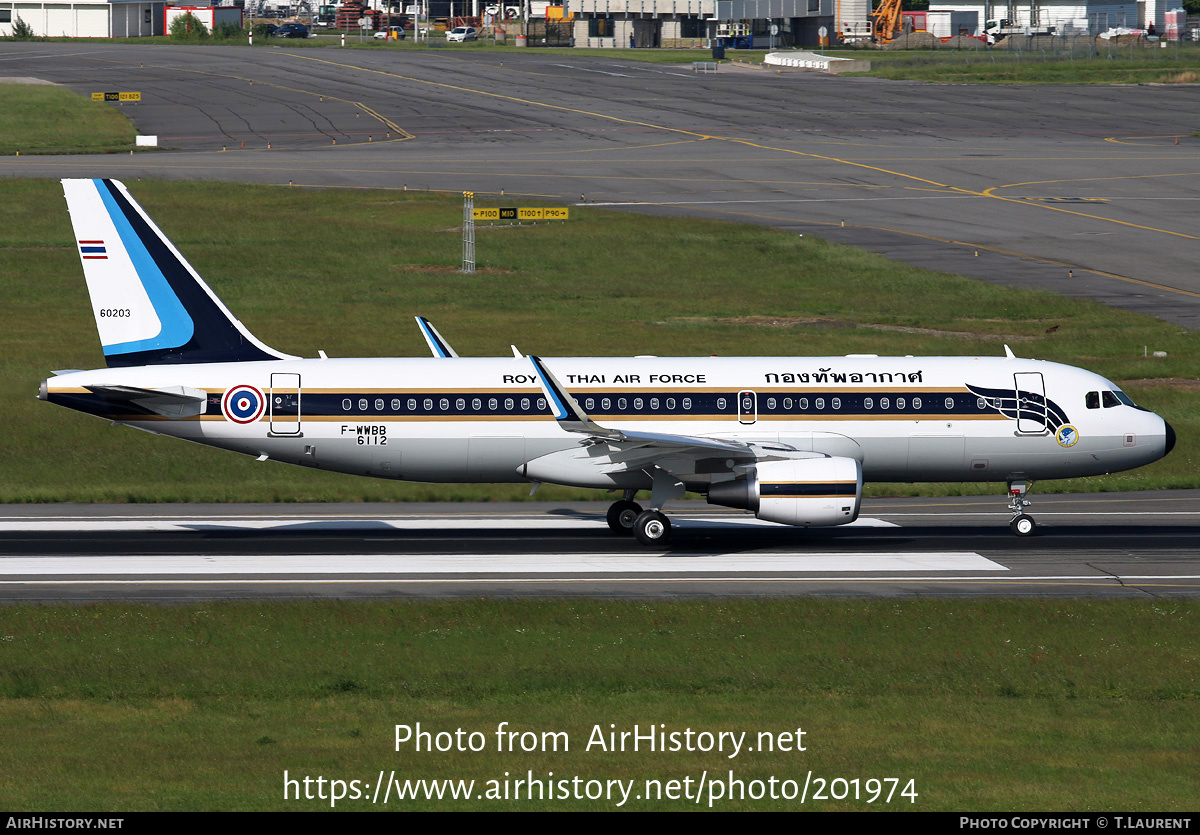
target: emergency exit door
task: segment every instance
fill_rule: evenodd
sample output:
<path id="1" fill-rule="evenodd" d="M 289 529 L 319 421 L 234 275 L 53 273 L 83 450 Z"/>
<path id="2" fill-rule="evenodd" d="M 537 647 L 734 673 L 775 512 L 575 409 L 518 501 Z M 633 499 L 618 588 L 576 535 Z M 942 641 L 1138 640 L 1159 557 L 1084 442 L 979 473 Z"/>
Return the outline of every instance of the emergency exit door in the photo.
<path id="1" fill-rule="evenodd" d="M 754 424 L 757 419 L 757 397 L 755 392 L 746 390 L 739 392 L 738 397 L 739 421 L 742 424 Z"/>

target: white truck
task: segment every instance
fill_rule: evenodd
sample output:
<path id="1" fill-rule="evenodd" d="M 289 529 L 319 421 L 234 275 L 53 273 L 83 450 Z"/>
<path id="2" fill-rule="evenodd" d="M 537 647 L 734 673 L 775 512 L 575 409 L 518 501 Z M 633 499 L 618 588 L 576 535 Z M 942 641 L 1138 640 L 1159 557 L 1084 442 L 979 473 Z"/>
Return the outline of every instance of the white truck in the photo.
<path id="1" fill-rule="evenodd" d="M 984 28 L 984 33 L 989 43 L 994 43 L 1010 35 L 1025 36 L 1054 35 L 1057 27 L 1050 25 L 1021 25 L 1007 19 L 987 21 Z"/>

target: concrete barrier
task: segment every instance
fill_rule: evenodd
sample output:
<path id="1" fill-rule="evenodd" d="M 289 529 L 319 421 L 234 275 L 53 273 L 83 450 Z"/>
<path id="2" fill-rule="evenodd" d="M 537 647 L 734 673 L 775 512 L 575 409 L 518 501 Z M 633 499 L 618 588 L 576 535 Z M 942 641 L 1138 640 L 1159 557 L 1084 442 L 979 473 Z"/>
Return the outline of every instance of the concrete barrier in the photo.
<path id="1" fill-rule="evenodd" d="M 866 72 L 871 70 L 871 64 L 870 60 L 852 59 L 830 56 L 824 56 L 816 53 L 803 51 L 769 53 L 764 60 L 764 64 L 770 66 L 807 69 L 836 73 L 841 72 Z"/>

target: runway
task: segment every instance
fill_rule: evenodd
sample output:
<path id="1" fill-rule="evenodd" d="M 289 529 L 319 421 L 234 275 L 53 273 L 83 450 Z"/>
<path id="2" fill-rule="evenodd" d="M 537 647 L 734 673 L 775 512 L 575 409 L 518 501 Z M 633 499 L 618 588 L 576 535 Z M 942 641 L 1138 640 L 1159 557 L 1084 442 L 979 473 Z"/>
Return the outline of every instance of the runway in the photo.
<path id="1" fill-rule="evenodd" d="M 482 198 L 505 198 L 757 223 L 864 247 L 900 261 L 1013 286 L 1044 289 L 1142 312 L 1191 328 L 1200 328 L 1200 234 L 1190 221 L 1200 200 L 1200 139 L 1194 134 L 1195 85 L 1030 86 L 925 84 L 724 67 L 717 74 L 697 76 L 684 67 L 580 56 L 436 50 L 420 51 L 154 46 L 84 43 L 5 43 L 0 46 L 0 75 L 38 77 L 87 93 L 103 90 L 138 90 L 143 103 L 126 108 L 142 133 L 157 135 L 165 150 L 130 155 L 0 157 L 0 176 L 210 179 L 298 186 L 475 192 Z"/>
<path id="2" fill-rule="evenodd" d="M 990 497 L 867 500 L 860 522 L 847 527 L 801 530 L 762 523 L 744 514 L 686 502 L 668 508 L 676 528 L 670 550 L 649 550 L 606 529 L 603 503 L 482 505 L 6 506 L 0 519 L 0 600 L 136 600 L 166 602 L 205 599 L 244 599 L 582 595 L 624 597 L 768 595 L 960 596 L 1003 595 L 1166 597 L 1200 595 L 1200 490 L 1150 493 L 1035 496 L 1039 536 L 1020 539 L 1009 534 L 1002 499 Z"/>

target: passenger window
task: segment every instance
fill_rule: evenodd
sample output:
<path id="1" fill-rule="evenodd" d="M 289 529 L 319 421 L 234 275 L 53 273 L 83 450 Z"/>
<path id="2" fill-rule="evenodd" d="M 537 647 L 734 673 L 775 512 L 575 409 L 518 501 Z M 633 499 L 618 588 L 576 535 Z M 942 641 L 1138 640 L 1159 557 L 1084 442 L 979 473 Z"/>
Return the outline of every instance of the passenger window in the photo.
<path id="1" fill-rule="evenodd" d="M 417 402 L 415 398 L 410 398 L 407 402 L 407 406 L 409 410 L 415 412 L 417 408 Z"/>
<path id="2" fill-rule="evenodd" d="M 585 401 L 585 406 L 586 410 L 590 412 L 595 408 L 594 404 L 595 402 L 593 398 L 587 398 Z"/>
<path id="3" fill-rule="evenodd" d="M 384 408 L 384 400 L 381 398 L 377 398 L 374 403 L 376 411 L 382 412 Z"/>
<path id="4" fill-rule="evenodd" d="M 890 399 L 885 397 L 880 399 L 880 408 L 885 410 L 890 407 Z"/>
<path id="5" fill-rule="evenodd" d="M 1095 391 L 1086 393 L 1085 400 L 1086 408 L 1091 409 L 1096 409 L 1100 408 L 1099 396 L 1099 392 Z"/>
<path id="6" fill-rule="evenodd" d="M 655 411 L 659 410 L 660 406 L 660 402 L 658 398 L 651 398 L 650 402 L 650 406 L 651 410 Z"/>
<path id="7" fill-rule="evenodd" d="M 448 398 L 441 398 L 439 401 L 439 408 L 444 412 L 449 411 L 450 406 Z"/>
<path id="8" fill-rule="evenodd" d="M 985 410 L 987 407 L 987 401 L 981 397 L 977 399 L 977 408 L 980 410 Z"/>
<path id="9" fill-rule="evenodd" d="M 723 412 L 726 408 L 726 398 L 718 398 L 717 403 L 717 410 Z"/>
<path id="10" fill-rule="evenodd" d="M 511 411 L 514 409 L 514 400 L 511 398 L 506 398 L 504 402 L 505 408 L 506 410 Z"/>
<path id="11" fill-rule="evenodd" d="M 495 397 L 488 400 L 488 406 L 489 410 L 495 412 L 498 408 L 498 401 Z"/>
<path id="12" fill-rule="evenodd" d="M 776 398 L 768 398 L 767 405 L 768 409 L 772 411 L 776 409 Z"/>
<path id="13" fill-rule="evenodd" d="M 611 400 L 608 398 L 603 398 L 601 402 L 601 407 L 603 411 L 608 412 L 611 407 Z"/>
<path id="14" fill-rule="evenodd" d="M 896 408 L 902 410 L 905 408 L 905 399 L 901 397 L 896 399 Z"/>
<path id="15" fill-rule="evenodd" d="M 642 398 L 636 398 L 634 401 L 634 408 L 635 412 L 640 412 L 643 410 L 643 406 L 644 402 Z"/>
<path id="16" fill-rule="evenodd" d="M 841 400 L 837 397 L 833 397 L 831 405 L 832 405 L 832 409 L 836 410 L 840 410 L 841 406 Z"/>
<path id="17" fill-rule="evenodd" d="M 809 407 L 809 402 L 807 398 L 799 398 L 799 409 L 802 411 L 807 411 Z"/>
<path id="18" fill-rule="evenodd" d="M 618 410 L 623 413 L 627 410 L 627 400 L 624 398 L 620 398 L 618 401 Z"/>
<path id="19" fill-rule="evenodd" d="M 791 398 L 784 398 L 783 403 L 784 409 L 790 412 L 793 406 L 793 402 Z"/>
<path id="20" fill-rule="evenodd" d="M 392 399 L 391 403 L 391 407 L 392 411 L 397 412 L 401 409 L 401 401 L 398 399 Z"/>
<path id="21" fill-rule="evenodd" d="M 473 410 L 477 412 L 482 411 L 482 401 L 478 398 L 474 398 L 472 401 L 472 406 Z"/>
<path id="22" fill-rule="evenodd" d="M 690 411 L 692 407 L 692 400 L 689 398 L 684 398 L 682 402 L 683 408 L 686 411 Z"/>
<path id="23" fill-rule="evenodd" d="M 366 412 L 368 408 L 368 403 L 367 399 L 363 398 L 358 401 L 358 405 L 360 412 Z"/>
<path id="24" fill-rule="evenodd" d="M 530 408 L 530 400 L 527 398 L 521 398 L 521 410 L 524 412 L 528 412 Z"/>
<path id="25" fill-rule="evenodd" d="M 869 397 L 864 398 L 864 409 L 869 410 L 874 407 L 874 403 L 873 398 Z"/>
<path id="26" fill-rule="evenodd" d="M 824 398 L 815 398 L 815 406 L 816 410 L 820 411 L 824 410 L 825 406 L 825 402 Z"/>
<path id="27" fill-rule="evenodd" d="M 912 408 L 915 410 L 920 410 L 922 406 L 922 400 L 918 397 L 914 397 L 912 401 Z"/>
<path id="28" fill-rule="evenodd" d="M 1113 392 L 1105 390 L 1107 391 L 1102 392 L 1103 408 L 1110 408 L 1121 405 L 1121 403 Z"/>
<path id="29" fill-rule="evenodd" d="M 953 410 L 954 406 L 954 399 L 948 396 L 945 400 L 945 408 L 948 410 Z"/>
<path id="30" fill-rule="evenodd" d="M 430 398 L 426 398 L 424 401 L 424 409 L 431 412 L 433 409 L 433 400 Z"/>
<path id="31" fill-rule="evenodd" d="M 348 399 L 343 399 L 342 404 L 344 410 L 349 412 L 352 407 L 352 400 Z"/>
<path id="32" fill-rule="evenodd" d="M 545 398 L 538 398 L 537 402 L 537 406 L 538 410 L 545 411 L 547 407 L 547 404 Z"/>
<path id="33" fill-rule="evenodd" d="M 672 410 L 673 411 L 676 407 L 676 402 L 674 398 L 668 398 L 666 402 L 666 406 L 668 410 Z"/>

